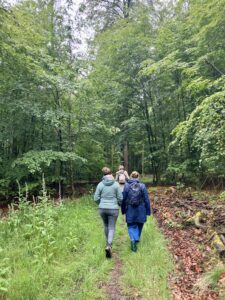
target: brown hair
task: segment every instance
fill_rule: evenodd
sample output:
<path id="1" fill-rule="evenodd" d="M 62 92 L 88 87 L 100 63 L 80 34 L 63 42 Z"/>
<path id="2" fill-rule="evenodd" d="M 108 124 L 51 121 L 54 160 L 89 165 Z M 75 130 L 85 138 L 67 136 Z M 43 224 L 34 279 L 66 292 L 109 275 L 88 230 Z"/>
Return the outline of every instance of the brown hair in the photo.
<path id="1" fill-rule="evenodd" d="M 133 171 L 130 176 L 132 178 L 137 178 L 141 175 L 136 171 Z"/>
<path id="2" fill-rule="evenodd" d="M 107 167 L 103 167 L 102 170 L 103 175 L 108 175 L 112 173 L 110 168 Z"/>

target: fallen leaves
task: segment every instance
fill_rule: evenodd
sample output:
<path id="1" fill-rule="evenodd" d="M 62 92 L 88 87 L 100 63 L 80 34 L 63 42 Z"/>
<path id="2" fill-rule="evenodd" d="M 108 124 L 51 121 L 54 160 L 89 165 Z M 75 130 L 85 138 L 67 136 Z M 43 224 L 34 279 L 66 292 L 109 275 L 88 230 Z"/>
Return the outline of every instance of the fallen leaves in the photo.
<path id="1" fill-rule="evenodd" d="M 206 200 L 198 200 L 191 197 L 190 193 L 186 196 L 178 195 L 174 189 L 170 193 L 161 191 L 154 192 L 152 204 L 155 216 L 166 237 L 169 241 L 169 249 L 173 255 L 175 263 L 175 272 L 170 277 L 170 285 L 172 293 L 172 300 L 215 300 L 219 298 L 219 290 L 214 291 L 207 286 L 203 291 L 199 289 L 196 283 L 200 280 L 204 272 L 209 271 L 214 258 L 211 258 L 216 255 L 208 244 L 208 238 L 206 230 L 192 226 L 187 227 L 182 226 L 184 218 L 185 217 L 193 216 L 199 209 L 203 209 L 210 214 L 214 216 L 212 222 L 219 224 L 223 223 L 219 209 L 215 209 L 215 213 L 212 214 L 213 206 Z M 225 283 L 225 275 L 222 275 L 219 281 L 220 285 Z"/>

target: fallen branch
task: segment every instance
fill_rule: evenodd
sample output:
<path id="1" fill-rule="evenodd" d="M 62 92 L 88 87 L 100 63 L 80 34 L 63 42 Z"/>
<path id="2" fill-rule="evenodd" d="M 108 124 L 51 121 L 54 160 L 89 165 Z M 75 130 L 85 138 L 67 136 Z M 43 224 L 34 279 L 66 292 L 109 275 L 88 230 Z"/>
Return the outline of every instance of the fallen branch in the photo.
<path id="1" fill-rule="evenodd" d="M 207 227 L 200 222 L 204 219 L 205 214 L 204 213 L 200 211 L 201 212 L 198 212 L 192 217 L 189 218 L 184 222 L 188 225 L 192 224 L 196 226 L 198 228 L 204 228 L 204 229 Z"/>

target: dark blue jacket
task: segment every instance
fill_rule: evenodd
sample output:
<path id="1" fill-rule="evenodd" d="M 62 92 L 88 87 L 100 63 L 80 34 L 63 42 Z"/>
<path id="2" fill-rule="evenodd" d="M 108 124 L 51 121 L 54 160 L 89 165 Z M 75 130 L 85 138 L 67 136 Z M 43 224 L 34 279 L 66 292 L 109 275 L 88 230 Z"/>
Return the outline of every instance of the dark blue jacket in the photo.
<path id="1" fill-rule="evenodd" d="M 150 203 L 150 201 L 146 187 L 143 183 L 140 183 L 141 185 L 143 201 L 139 206 L 135 207 L 132 206 L 127 204 L 128 202 L 128 193 L 130 186 L 131 183 L 135 182 L 139 182 L 140 181 L 136 179 L 132 179 L 125 183 L 123 194 L 123 199 L 121 207 L 122 214 L 126 214 L 126 221 L 127 223 L 131 223 L 135 222 L 142 223 L 146 222 L 146 216 L 151 214 Z"/>

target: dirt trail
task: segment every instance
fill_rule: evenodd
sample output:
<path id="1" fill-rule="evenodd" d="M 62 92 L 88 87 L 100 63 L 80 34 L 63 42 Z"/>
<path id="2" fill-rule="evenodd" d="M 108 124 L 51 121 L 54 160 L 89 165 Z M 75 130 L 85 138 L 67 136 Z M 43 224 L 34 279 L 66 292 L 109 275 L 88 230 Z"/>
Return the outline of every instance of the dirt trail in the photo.
<path id="1" fill-rule="evenodd" d="M 110 281 L 102 288 L 106 291 L 107 297 L 108 300 L 139 300 L 141 299 L 140 296 L 136 295 L 137 293 L 134 292 L 132 296 L 125 295 L 122 287 L 120 283 L 120 279 L 122 275 L 122 266 L 123 266 L 122 262 L 119 258 L 119 257 L 118 253 L 114 253 L 113 258 L 115 261 L 115 265 L 110 275 Z"/>
<path id="2" fill-rule="evenodd" d="M 122 273 L 123 263 L 120 258 L 120 255 L 117 249 L 113 249 L 113 258 L 112 258 L 115 262 L 114 267 L 111 272 L 109 281 L 102 287 L 105 290 L 107 297 L 108 300 L 139 300 L 141 299 L 139 295 L 137 295 L 137 292 L 133 291 L 130 287 L 130 294 L 132 295 L 126 295 L 123 288 L 121 284 L 121 279 Z M 124 241 L 124 236 L 120 236 L 120 238 L 119 245 L 123 245 L 127 241 Z M 123 224 L 120 224 L 124 226 L 124 221 Z"/>
<path id="3" fill-rule="evenodd" d="M 117 253 L 114 253 L 113 258 L 114 256 L 115 264 L 115 265 L 112 271 L 111 270 L 110 278 L 109 282 L 102 288 L 106 291 L 107 297 L 110 300 L 120 300 L 127 299 L 125 295 L 123 293 L 122 289 L 120 285 L 120 280 L 119 280 L 122 274 L 122 263 L 120 259 L 119 258 Z"/>

